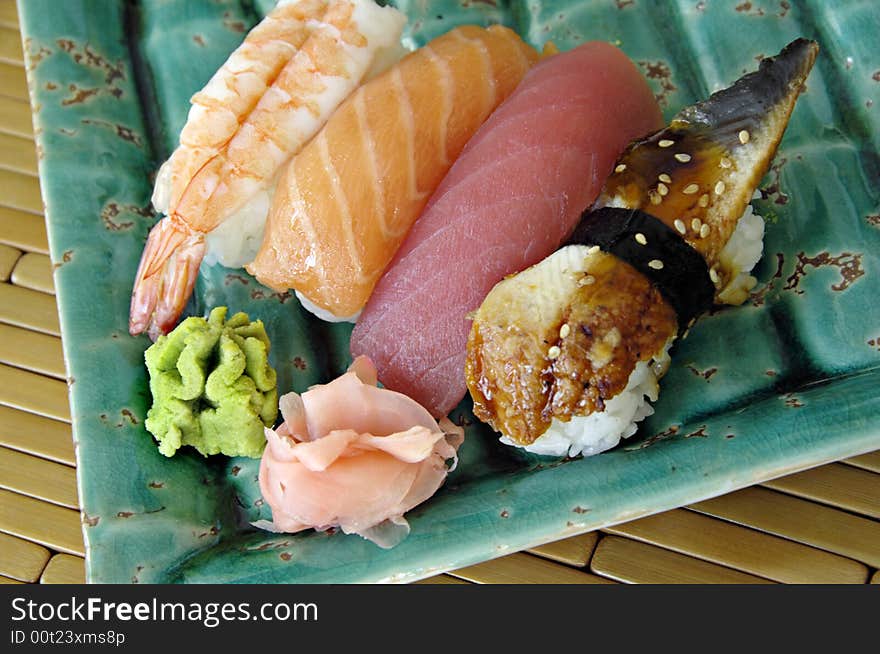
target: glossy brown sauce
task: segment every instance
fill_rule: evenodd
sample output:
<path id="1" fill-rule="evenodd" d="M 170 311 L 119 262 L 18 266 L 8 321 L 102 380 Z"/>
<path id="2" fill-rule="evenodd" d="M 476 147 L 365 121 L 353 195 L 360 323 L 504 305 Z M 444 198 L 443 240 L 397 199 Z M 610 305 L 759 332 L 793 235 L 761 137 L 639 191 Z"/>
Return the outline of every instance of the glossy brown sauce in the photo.
<path id="1" fill-rule="evenodd" d="M 718 211 L 718 202 L 731 185 L 731 179 L 737 165 L 726 148 L 710 140 L 704 130 L 693 130 L 690 125 L 673 123 L 670 127 L 632 146 L 619 161 L 618 172 L 612 173 L 603 194 L 608 198 L 619 197 L 627 207 L 640 209 L 654 215 L 676 231 L 706 259 L 708 265 L 715 265 L 718 254 L 733 232 L 739 214 L 727 218 Z M 673 144 L 664 147 L 659 144 L 669 141 Z M 701 228 L 703 224 L 710 226 L 707 232 Z"/>
<path id="2" fill-rule="evenodd" d="M 559 319 L 547 324 L 541 334 L 518 330 L 516 316 L 510 315 L 510 306 L 487 299 L 475 318 L 469 341 L 466 377 L 477 417 L 523 446 L 531 444 L 545 432 L 555 418 L 567 423 L 572 417 L 603 410 L 606 402 L 624 390 L 636 364 L 658 354 L 678 329 L 675 312 L 648 279 L 631 266 L 611 255 L 599 254 L 584 277 L 592 278 L 590 283 L 580 286 L 563 309 Z"/>

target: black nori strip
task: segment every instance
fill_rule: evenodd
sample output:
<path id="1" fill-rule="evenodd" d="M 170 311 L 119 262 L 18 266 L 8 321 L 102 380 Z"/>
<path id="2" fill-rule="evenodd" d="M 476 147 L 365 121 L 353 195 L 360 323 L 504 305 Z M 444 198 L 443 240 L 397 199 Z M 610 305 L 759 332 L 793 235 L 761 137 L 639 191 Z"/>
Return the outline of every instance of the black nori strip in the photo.
<path id="1" fill-rule="evenodd" d="M 567 244 L 596 245 L 631 265 L 651 280 L 677 313 L 680 333 L 686 330 L 699 315 L 711 308 L 715 291 L 706 262 L 700 254 L 682 239 L 680 235 L 656 217 L 639 210 L 620 208 L 605 207 L 597 210 L 585 212 Z M 664 265 L 659 270 L 648 265 L 653 260 L 659 260 Z M 635 237 L 640 232 L 645 238 L 646 244 L 640 244 Z"/>

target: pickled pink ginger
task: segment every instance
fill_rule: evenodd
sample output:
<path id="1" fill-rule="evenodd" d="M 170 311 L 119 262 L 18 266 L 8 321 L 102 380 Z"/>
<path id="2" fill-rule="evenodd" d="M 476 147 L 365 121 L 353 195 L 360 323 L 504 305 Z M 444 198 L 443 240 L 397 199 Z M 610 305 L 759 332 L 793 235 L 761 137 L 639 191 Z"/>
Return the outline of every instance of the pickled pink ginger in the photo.
<path id="1" fill-rule="evenodd" d="M 292 533 L 312 528 L 320 530 L 339 528 L 346 533 L 356 533 L 386 548 L 396 544 L 410 532 L 404 514 L 433 495 L 447 478 L 447 461 L 456 461 L 458 447 L 463 439 L 463 430 L 445 419 L 442 428 L 424 408 L 402 394 L 376 387 L 376 370 L 366 357 L 357 359 L 348 372 L 328 384 L 315 386 L 301 395 L 292 392 L 282 397 L 280 403 L 285 422 L 276 430 L 266 429 L 267 442 L 259 472 L 261 494 L 272 510 L 273 522 L 259 522 L 256 526 L 275 531 Z"/>
<path id="2" fill-rule="evenodd" d="M 491 288 L 504 277 L 535 264 L 557 249 L 576 225 L 581 213 L 594 203 L 618 156 L 631 141 L 663 127 L 664 121 L 652 91 L 634 64 L 618 49 L 604 42 L 590 42 L 541 62 L 530 71 L 514 93 L 489 118 L 470 141 L 437 190 L 373 292 L 350 338 L 352 355 L 368 355 L 377 366 L 379 379 L 386 387 L 408 394 L 437 417 L 447 414 L 465 395 L 464 367 L 470 320 L 465 316 L 477 309 Z"/>

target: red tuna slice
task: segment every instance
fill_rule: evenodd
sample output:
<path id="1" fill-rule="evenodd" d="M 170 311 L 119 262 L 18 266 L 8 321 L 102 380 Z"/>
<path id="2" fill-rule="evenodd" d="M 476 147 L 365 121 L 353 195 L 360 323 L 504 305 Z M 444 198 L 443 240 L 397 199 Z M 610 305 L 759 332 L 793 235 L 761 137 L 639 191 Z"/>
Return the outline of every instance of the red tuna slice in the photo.
<path id="1" fill-rule="evenodd" d="M 376 287 L 350 338 L 352 356 L 367 355 L 373 360 L 385 387 L 407 394 L 437 416 L 446 415 L 465 395 L 464 365 L 470 321 L 465 317 L 479 306 L 492 287 L 504 277 L 537 263 L 557 249 L 576 225 L 582 211 L 594 203 L 617 158 L 631 141 L 665 125 L 654 95 L 634 64 L 618 49 L 604 42 L 590 42 L 566 53 L 550 57 L 533 68 L 510 97 L 490 117 L 469 142 L 437 190 Z"/>

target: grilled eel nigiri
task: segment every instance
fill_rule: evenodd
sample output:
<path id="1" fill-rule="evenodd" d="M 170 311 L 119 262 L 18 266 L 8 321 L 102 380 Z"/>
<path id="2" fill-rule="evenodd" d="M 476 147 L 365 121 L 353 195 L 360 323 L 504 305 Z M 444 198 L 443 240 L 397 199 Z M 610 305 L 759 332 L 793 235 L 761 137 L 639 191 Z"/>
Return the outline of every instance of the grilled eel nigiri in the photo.
<path id="1" fill-rule="evenodd" d="M 475 314 L 469 338 L 465 373 L 476 416 L 502 433 L 502 441 L 543 455 L 592 455 L 610 448 L 636 431 L 636 422 L 654 412 L 644 399 L 657 400 L 659 379 L 666 371 L 669 347 L 713 302 L 740 304 L 756 281 L 747 274 L 762 255 L 763 220 L 752 213 L 749 201 L 770 164 L 819 49 L 815 42 L 798 38 L 774 57 L 761 61 L 760 68 L 702 102 L 683 109 L 666 128 L 632 144 L 620 158 L 593 210 L 585 212 L 568 244 L 539 263 L 496 284 Z"/>

